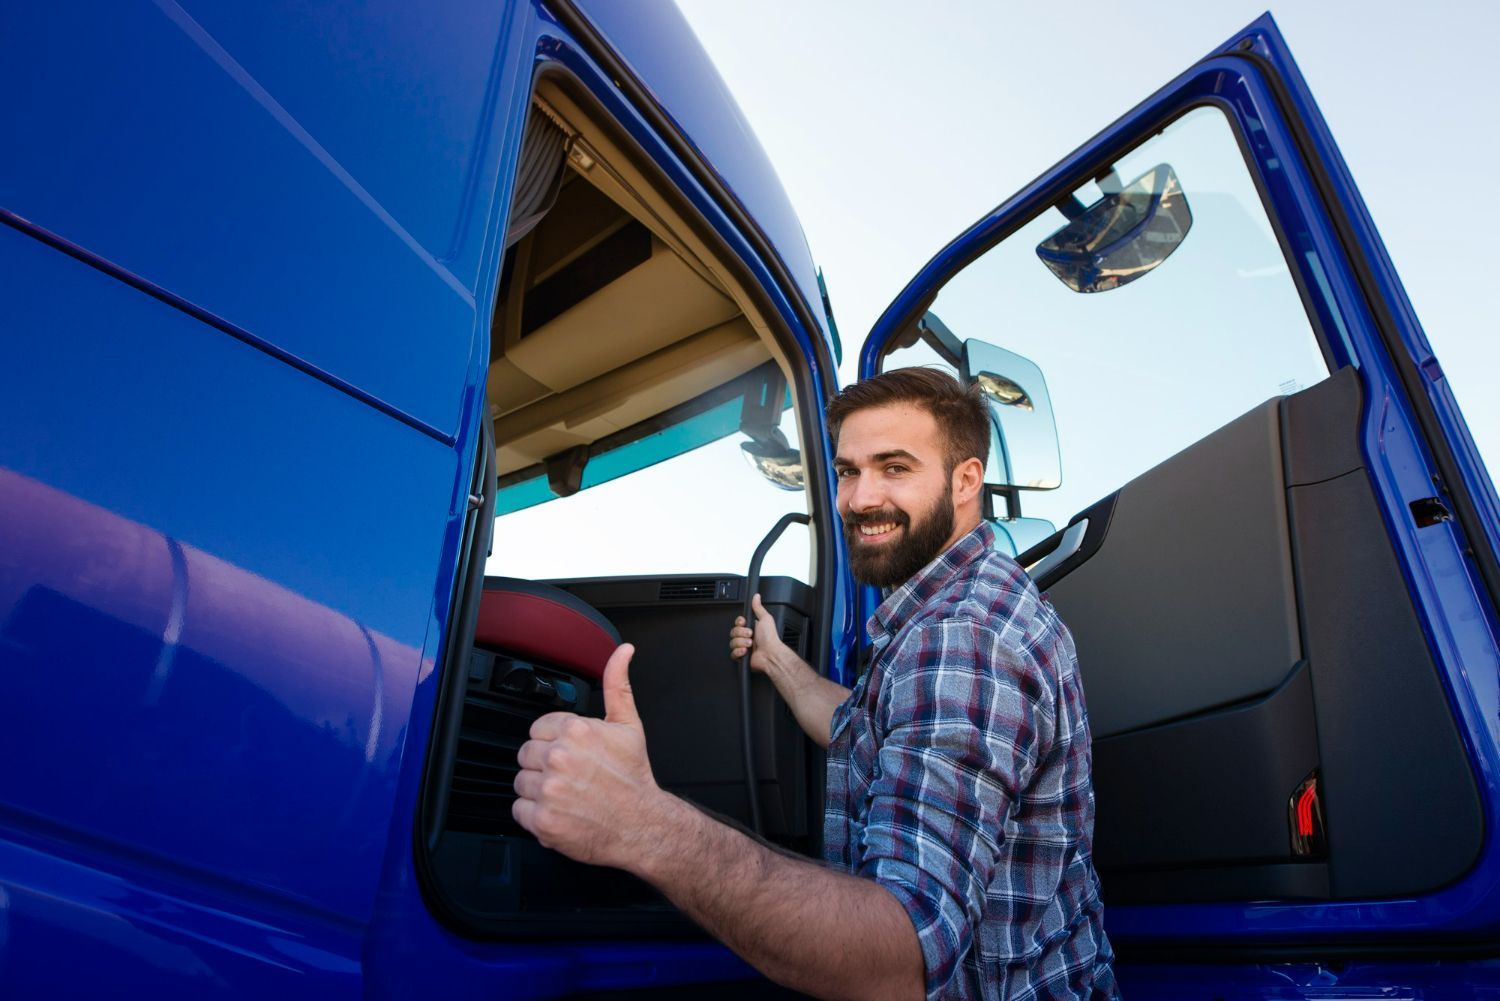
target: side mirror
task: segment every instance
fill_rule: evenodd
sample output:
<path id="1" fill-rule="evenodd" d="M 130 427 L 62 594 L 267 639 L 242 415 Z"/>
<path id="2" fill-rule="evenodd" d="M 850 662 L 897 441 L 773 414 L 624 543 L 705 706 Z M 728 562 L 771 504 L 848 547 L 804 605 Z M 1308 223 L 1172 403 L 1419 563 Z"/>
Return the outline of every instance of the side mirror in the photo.
<path id="1" fill-rule="evenodd" d="M 790 491 L 805 489 L 805 473 L 799 450 L 791 448 L 779 429 L 772 429 L 770 434 L 753 438 L 740 444 L 742 452 L 752 467 L 764 478 L 778 488 Z"/>
<path id="2" fill-rule="evenodd" d="M 1180 246 L 1192 225 L 1192 215 L 1178 179 L 1169 164 L 1159 164 L 1119 190 L 1110 191 L 1103 180 L 1100 184 L 1107 194 L 1087 209 L 1072 195 L 1056 206 L 1071 221 L 1036 247 L 1037 256 L 1063 283 L 1076 292 L 1102 292 L 1128 284 L 1156 268 Z"/>
<path id="3" fill-rule="evenodd" d="M 758 377 L 750 383 L 743 397 L 739 428 L 750 440 L 741 443 L 742 452 L 750 464 L 761 476 L 780 489 L 792 491 L 805 489 L 805 473 L 799 451 L 791 446 L 778 426 L 782 412 L 792 405 L 784 378 L 778 366 L 771 361 L 759 370 Z"/>
<path id="4" fill-rule="evenodd" d="M 965 384 L 977 384 L 988 404 L 994 433 L 986 483 L 1003 488 L 1034 490 L 1055 489 L 1061 485 L 1061 462 L 1056 426 L 1049 394 L 1040 368 L 1023 356 L 981 341 L 969 340 L 963 343 L 961 376 Z"/>

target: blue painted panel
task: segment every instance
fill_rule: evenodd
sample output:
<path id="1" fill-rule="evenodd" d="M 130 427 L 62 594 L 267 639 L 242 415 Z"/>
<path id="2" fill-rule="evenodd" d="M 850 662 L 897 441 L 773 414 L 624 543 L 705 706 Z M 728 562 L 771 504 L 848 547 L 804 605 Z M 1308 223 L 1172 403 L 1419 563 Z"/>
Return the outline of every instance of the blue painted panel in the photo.
<path id="1" fill-rule="evenodd" d="M 180 6 L 216 42 L 432 256 L 447 263 L 456 255 L 474 189 L 477 153 L 494 122 L 490 104 L 501 81 L 493 78 L 504 61 L 497 48 L 506 6 L 487 0 L 425 4 L 383 0 L 359 4 L 358 17 L 344 4 L 310 4 L 285 0 L 249 5 L 218 0 L 185 0 Z"/>
<path id="2" fill-rule="evenodd" d="M 27 430 L 0 441 L 0 725 L 0 822 L 11 839 L 39 843 L 65 857 L 88 851 L 106 871 L 128 862 L 158 880 L 213 888 L 230 912 L 273 905 L 294 921 L 357 925 L 368 918 L 385 847 L 410 705 L 428 639 L 459 463 L 450 448 L 350 397 L 9 227 L 0 227 L 0 281 L 7 308 L 7 335 L 0 343 L 0 426 Z"/>
<path id="3" fill-rule="evenodd" d="M 335 999 L 359 997 L 358 936 L 350 929 L 306 924 L 305 917 L 290 929 L 277 909 L 241 905 L 231 912 L 191 886 L 165 887 L 158 876 L 122 872 L 120 855 L 110 852 L 107 872 L 55 854 L 56 844 L 39 851 L 0 839 L 0 993 L 7 998 L 220 998 Z"/>
<path id="4" fill-rule="evenodd" d="M 1118 965 L 1117 973 L 1123 997 L 1170 1001 L 1297 1001 L 1345 999 L 1387 999 L 1397 1001 L 1484 1001 L 1500 990 L 1500 965 L 1493 960 L 1387 960 L 1322 963 L 1215 965 L 1175 963 Z"/>
<path id="5" fill-rule="evenodd" d="M 488 212 L 464 194 L 482 132 L 479 121 L 497 37 L 496 15 L 451 10 L 446 18 L 403 4 L 356 30 L 334 11 L 278 21 L 274 44 L 222 9 L 200 4 L 207 26 L 169 0 L 158 3 L 0 5 L 0 37 L 6 38 L 6 58 L 0 61 L 0 125 L 9 151 L 0 161 L 0 205 L 362 389 L 449 437 L 455 432 L 474 325 L 472 279 L 456 275 L 439 258 L 458 249 L 466 212 Z"/>

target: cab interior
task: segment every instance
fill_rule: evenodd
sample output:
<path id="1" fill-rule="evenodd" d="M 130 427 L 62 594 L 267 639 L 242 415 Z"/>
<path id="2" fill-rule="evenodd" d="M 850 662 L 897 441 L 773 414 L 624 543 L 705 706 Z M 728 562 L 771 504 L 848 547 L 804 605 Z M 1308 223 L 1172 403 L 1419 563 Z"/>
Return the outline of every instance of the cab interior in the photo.
<path id="1" fill-rule="evenodd" d="M 682 920 L 649 887 L 620 872 L 579 865 L 543 848 L 511 819 L 516 753 L 535 717 L 557 709 L 602 716 L 598 686 L 604 655 L 623 639 L 638 647 L 630 674 L 659 783 L 732 821 L 749 826 L 758 811 L 764 836 L 787 849 L 815 854 L 821 829 L 822 759 L 763 677 L 750 680 L 750 720 L 758 810 L 752 812 L 743 751 L 739 677 L 727 660 L 727 631 L 747 595 L 740 573 L 485 579 L 460 690 L 452 689 L 445 764 L 428 779 L 427 869 L 431 894 L 452 924 L 473 934 L 546 935 L 551 928 L 683 932 Z M 487 385 L 499 496 L 542 500 L 571 496 L 623 454 L 727 412 L 735 428 L 754 434 L 779 418 L 783 391 L 804 392 L 761 303 L 708 231 L 620 134 L 595 123 L 607 120 L 568 82 L 545 78 L 536 85 L 494 311 Z M 759 588 L 790 645 L 816 664 L 823 646 L 816 544 L 805 575 L 764 577 Z M 603 526 L 568 526 L 582 534 Z M 797 493 L 790 506 L 810 503 Z"/>

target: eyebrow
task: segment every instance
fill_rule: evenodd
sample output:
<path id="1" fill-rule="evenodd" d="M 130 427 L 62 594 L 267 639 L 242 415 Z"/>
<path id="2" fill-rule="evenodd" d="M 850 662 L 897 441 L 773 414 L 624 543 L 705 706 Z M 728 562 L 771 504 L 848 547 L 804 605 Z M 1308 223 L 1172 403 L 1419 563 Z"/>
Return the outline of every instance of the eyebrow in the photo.
<path id="1" fill-rule="evenodd" d="M 904 459 L 917 466 L 922 464 L 920 459 L 905 449 L 896 449 L 873 454 L 869 461 L 876 464 L 890 461 L 894 459 Z M 854 461 L 842 456 L 836 456 L 834 460 L 835 466 L 851 467 L 857 465 Z"/>

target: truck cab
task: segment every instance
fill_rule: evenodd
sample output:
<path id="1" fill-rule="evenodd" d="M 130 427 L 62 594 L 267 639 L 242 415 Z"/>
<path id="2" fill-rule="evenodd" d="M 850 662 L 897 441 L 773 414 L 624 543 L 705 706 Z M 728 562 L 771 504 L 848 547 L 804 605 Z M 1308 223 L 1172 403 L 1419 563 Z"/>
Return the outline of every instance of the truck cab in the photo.
<path id="1" fill-rule="evenodd" d="M 775 996 L 775 989 L 641 882 L 548 852 L 510 818 L 516 750 L 534 718 L 556 709 L 599 715 L 602 657 L 621 640 L 637 645 L 632 679 L 658 781 L 793 853 L 820 855 L 824 760 L 768 686 L 727 659 L 727 628 L 759 591 L 787 641 L 827 678 L 852 683 L 876 594 L 848 577 L 823 414 L 843 352 L 818 272 L 773 170 L 675 7 L 564 0 L 486 6 L 257 7 L 186 1 L 91 11 L 13 8 L 0 15 L 10 156 L 0 168 L 0 248 L 10 322 L 0 353 L 0 752 L 0 981 L 9 993 L 506 997 Z M 994 418 L 987 516 L 1075 633 L 1094 734 L 1095 855 L 1126 996 L 1236 998 L 1479 995 L 1499 984 L 1495 773 L 1500 761 L 1500 503 L 1367 213 L 1274 21 L 1252 23 L 952 241 L 899 294 L 858 349 L 859 373 L 934 364 L 981 388 Z"/>

